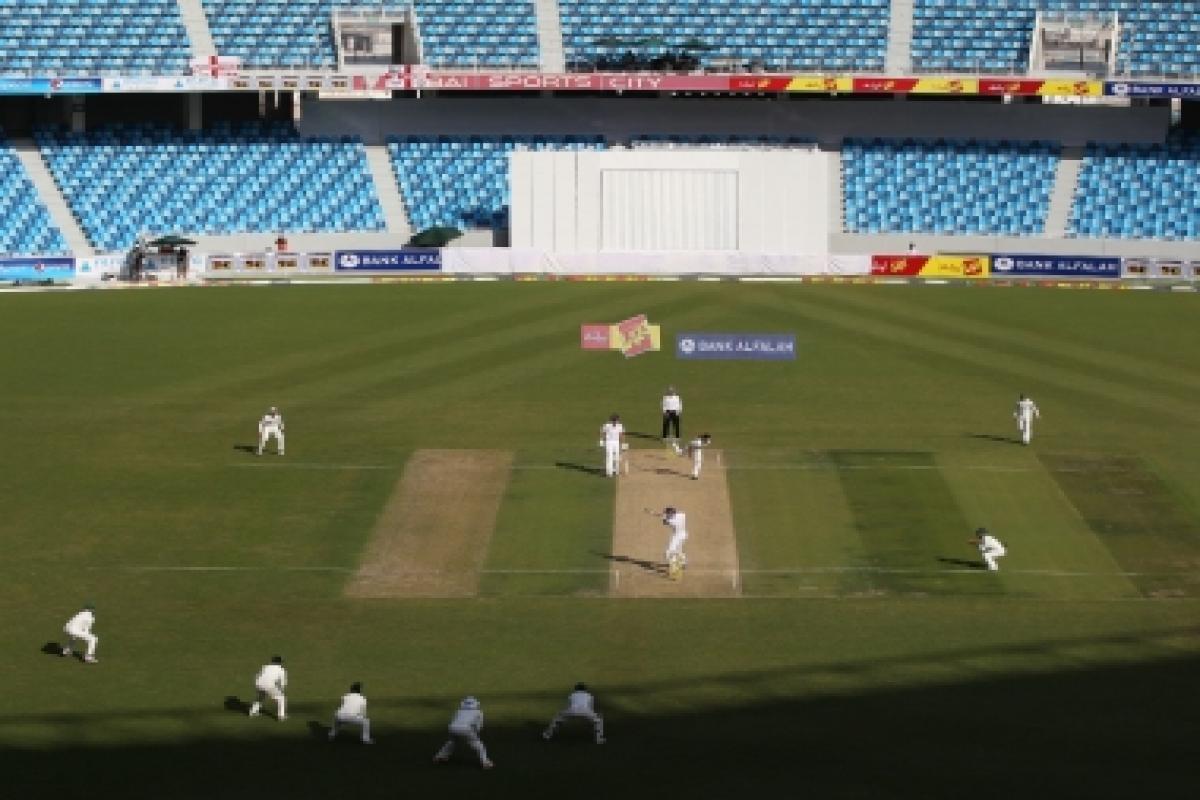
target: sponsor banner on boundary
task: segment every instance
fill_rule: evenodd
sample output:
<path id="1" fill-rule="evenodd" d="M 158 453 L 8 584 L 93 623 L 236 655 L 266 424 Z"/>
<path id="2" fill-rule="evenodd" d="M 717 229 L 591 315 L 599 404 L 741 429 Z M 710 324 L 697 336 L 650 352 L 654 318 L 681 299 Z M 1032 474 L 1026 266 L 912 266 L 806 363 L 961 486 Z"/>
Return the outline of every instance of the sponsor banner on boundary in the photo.
<path id="1" fill-rule="evenodd" d="M 949 95 L 958 94 L 973 95 L 979 92 L 979 81 L 973 78 L 939 77 L 905 78 L 868 77 L 866 78 L 854 78 L 851 82 L 852 90 L 857 93 L 881 93 Z"/>
<path id="2" fill-rule="evenodd" d="M 1099 81 L 1076 81 L 1056 79 L 1052 80 L 1030 79 L 1001 79 L 979 79 L 978 84 L 978 93 L 984 95 L 1052 96 L 1101 96 L 1104 92 L 1104 84 Z"/>
<path id="3" fill-rule="evenodd" d="M 84 94 L 101 93 L 103 85 L 100 77 L 47 77 L 22 78 L 18 77 L 0 77 L 0 95 L 37 95 L 60 94 Z"/>
<path id="4" fill-rule="evenodd" d="M 584 323 L 580 328 L 581 350 L 591 350 L 620 351 L 627 359 L 647 352 L 661 350 L 661 326 L 649 323 L 646 315 L 639 315 L 615 324 L 595 323 Z"/>
<path id="5" fill-rule="evenodd" d="M 339 250 L 335 252 L 334 267 L 336 272 L 379 272 L 438 271 L 442 269 L 441 251 L 437 249 L 402 249 L 398 250 Z"/>
<path id="6" fill-rule="evenodd" d="M 1191 261 L 1174 258 L 1159 258 L 1139 257 L 1121 259 L 1121 277 L 1137 279 L 1141 278 L 1174 279 L 1193 279 L 1200 278 L 1200 261 Z"/>
<path id="7" fill-rule="evenodd" d="M 10 257 L 0 258 L 0 282 L 27 283 L 68 283 L 73 281 L 75 276 L 75 259 L 71 257 L 31 257 Z"/>
<path id="8" fill-rule="evenodd" d="M 990 259 L 988 255 L 964 254 L 966 255 L 872 255 L 871 260 L 871 274 L 877 276 L 897 276 L 951 278 L 985 278 L 989 276 Z"/>
<path id="9" fill-rule="evenodd" d="M 657 73 L 565 73 L 450 71 L 413 69 L 406 82 L 411 89 L 465 90 L 484 91 L 641 91 L 708 91 L 725 92 L 731 90 L 732 80 L 729 75 L 686 75 Z"/>
<path id="10" fill-rule="evenodd" d="M 1110 81 L 1104 83 L 1104 95 L 1124 97 L 1190 98 L 1200 98 L 1200 83 L 1158 83 Z"/>
<path id="11" fill-rule="evenodd" d="M 794 333 L 751 333 L 697 332 L 680 332 L 676 337 L 676 357 L 685 360 L 796 360 L 796 337 Z"/>
<path id="12" fill-rule="evenodd" d="M 992 254 L 991 259 L 992 277 L 1011 276 L 1020 276 L 1121 278 L 1121 259 L 1117 257 L 1102 257 L 1018 254 Z"/>

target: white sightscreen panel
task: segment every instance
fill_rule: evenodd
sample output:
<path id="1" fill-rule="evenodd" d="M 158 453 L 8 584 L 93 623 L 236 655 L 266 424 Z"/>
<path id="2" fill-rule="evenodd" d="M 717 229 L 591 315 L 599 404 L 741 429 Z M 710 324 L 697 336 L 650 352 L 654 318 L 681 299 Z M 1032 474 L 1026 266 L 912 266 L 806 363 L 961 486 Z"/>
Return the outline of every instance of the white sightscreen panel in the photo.
<path id="1" fill-rule="evenodd" d="M 624 169 L 601 171 L 602 214 L 601 249 L 633 251 L 646 250 L 735 250 L 738 246 L 738 173 L 732 170 L 692 169 Z"/>

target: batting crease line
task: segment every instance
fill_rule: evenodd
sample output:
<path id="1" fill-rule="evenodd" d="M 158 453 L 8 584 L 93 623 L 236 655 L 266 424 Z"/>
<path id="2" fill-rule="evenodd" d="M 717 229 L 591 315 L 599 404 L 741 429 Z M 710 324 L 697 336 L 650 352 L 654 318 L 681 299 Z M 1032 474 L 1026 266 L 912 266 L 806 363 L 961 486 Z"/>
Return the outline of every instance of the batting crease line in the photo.
<path id="1" fill-rule="evenodd" d="M 987 571 L 977 568 L 965 568 L 936 570 L 915 568 L 893 568 L 860 566 L 832 566 L 824 567 L 780 569 L 749 569 L 741 570 L 689 568 L 686 573 L 698 575 L 774 575 L 778 576 L 853 573 L 930 575 L 949 574 L 981 574 Z M 305 572 L 360 573 L 359 569 L 352 567 L 318 566 L 116 566 L 118 570 L 136 572 Z M 1006 569 L 1004 573 L 1009 574 L 1051 577 L 1200 577 L 1198 572 L 1099 572 L 1037 569 Z M 482 569 L 474 572 L 486 575 L 525 575 L 608 574 L 611 569 Z M 423 570 L 419 571 L 360 571 L 363 576 L 384 576 L 399 577 L 462 574 L 462 571 L 440 570 Z M 91 571 L 112 569 L 114 567 L 92 566 Z"/>

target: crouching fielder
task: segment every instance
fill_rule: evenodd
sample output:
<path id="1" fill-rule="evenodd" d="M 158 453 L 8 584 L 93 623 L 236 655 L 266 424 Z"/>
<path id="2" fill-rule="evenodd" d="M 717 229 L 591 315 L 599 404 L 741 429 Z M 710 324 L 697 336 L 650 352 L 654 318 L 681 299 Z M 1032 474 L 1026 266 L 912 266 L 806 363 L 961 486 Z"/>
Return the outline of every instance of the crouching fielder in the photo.
<path id="1" fill-rule="evenodd" d="M 285 425 L 281 415 L 276 407 L 271 407 L 258 423 L 259 439 L 256 454 L 261 456 L 268 441 L 271 437 L 275 438 L 278 456 L 284 455 L 285 447 L 284 429 Z"/>
<path id="2" fill-rule="evenodd" d="M 1033 400 L 1021 394 L 1013 414 L 1017 422 L 1023 445 L 1029 445 L 1032 437 L 1032 425 L 1035 418 L 1040 418 L 1040 412 Z"/>
<path id="3" fill-rule="evenodd" d="M 569 719 L 576 718 L 586 719 L 592 723 L 596 745 L 605 743 L 603 718 L 594 709 L 594 697 L 587 689 L 586 685 L 582 682 L 576 684 L 573 691 L 568 697 L 566 708 L 556 714 L 543 734 L 543 739 L 551 740 L 559 725 Z"/>
<path id="4" fill-rule="evenodd" d="M 703 449 L 707 447 L 711 444 L 711 435 L 704 433 L 689 442 L 686 450 L 676 445 L 675 450 L 678 455 L 689 455 L 692 461 L 691 479 L 696 480 L 699 478 L 703 461 Z"/>
<path id="5" fill-rule="evenodd" d="M 474 696 L 468 696 L 461 702 L 448 727 L 450 736 L 434 758 L 434 763 L 443 763 L 449 760 L 459 742 L 463 742 L 473 749 L 478 756 L 482 767 L 488 770 L 495 765 L 488 759 L 486 749 L 479 736 L 483 726 L 483 716 L 479 702 Z"/>
<path id="6" fill-rule="evenodd" d="M 95 621 L 94 606 L 90 603 L 86 605 L 65 624 L 63 630 L 67 637 L 67 641 L 63 646 L 61 652 L 62 657 L 71 655 L 73 647 L 78 640 L 86 643 L 86 650 L 82 659 L 87 663 L 96 663 L 95 651 L 98 644 L 98 637 L 91 632 Z"/>
<path id="7" fill-rule="evenodd" d="M 1006 555 L 1006 549 L 1000 541 L 989 533 L 986 528 L 981 527 L 976 530 L 976 536 L 969 541 L 978 547 L 986 566 L 989 571 L 998 571 L 997 559 Z"/>
<path id="8" fill-rule="evenodd" d="M 264 665 L 260 670 L 255 680 L 257 696 L 249 711 L 249 716 L 256 716 L 260 714 L 263 701 L 268 698 L 275 700 L 277 707 L 277 719 L 281 721 L 286 719 L 286 699 L 283 693 L 287 684 L 287 675 L 281 656 L 274 656 L 269 664 Z"/>
<path id="9" fill-rule="evenodd" d="M 355 682 L 350 687 L 350 691 L 341 697 L 341 705 L 335 714 L 329 736 L 330 741 L 335 739 L 341 724 L 357 726 L 361 729 L 361 740 L 363 744 L 374 744 L 370 734 L 370 720 L 366 717 L 367 699 L 363 696 L 361 683 Z"/>

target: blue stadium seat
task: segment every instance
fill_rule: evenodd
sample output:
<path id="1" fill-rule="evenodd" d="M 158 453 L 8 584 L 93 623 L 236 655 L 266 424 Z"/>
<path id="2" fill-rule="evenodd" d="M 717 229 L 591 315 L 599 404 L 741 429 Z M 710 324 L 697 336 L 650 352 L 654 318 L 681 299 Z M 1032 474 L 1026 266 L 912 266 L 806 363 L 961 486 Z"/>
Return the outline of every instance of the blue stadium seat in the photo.
<path id="1" fill-rule="evenodd" d="M 9 142 L 0 130 L 0 255 L 51 255 L 68 253 L 68 246 L 60 231 L 51 219 L 46 207 Z"/>
<path id="2" fill-rule="evenodd" d="M 59 186 L 90 240 L 100 251 L 124 250 L 143 232 L 200 234 L 302 232 L 375 231 L 386 229 L 361 141 L 348 137 L 340 141 L 300 138 L 288 126 L 276 124 L 219 124 L 204 132 L 183 132 L 156 125 L 113 126 L 84 134 L 65 133 L 57 129 L 38 130 L 36 139 Z"/>
<path id="3" fill-rule="evenodd" d="M 1068 235 L 1082 237 L 1148 238 L 1171 240 L 1200 240 L 1200 134 L 1175 134 L 1163 145 L 1091 145 L 1086 150 L 1068 226 Z"/>
<path id="4" fill-rule="evenodd" d="M 928 141 L 847 140 L 842 152 L 845 229 L 853 233 L 906 233 L 1008 235 L 1034 235 L 1043 233 L 1059 156 L 1058 144 L 940 140 Z"/>

